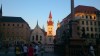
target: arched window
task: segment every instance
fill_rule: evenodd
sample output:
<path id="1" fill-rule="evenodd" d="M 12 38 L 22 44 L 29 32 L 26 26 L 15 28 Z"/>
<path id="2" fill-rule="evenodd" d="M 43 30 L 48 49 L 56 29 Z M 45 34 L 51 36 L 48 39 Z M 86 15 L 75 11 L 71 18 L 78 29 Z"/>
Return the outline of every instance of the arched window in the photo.
<path id="1" fill-rule="evenodd" d="M 32 36 L 32 40 L 34 40 L 34 36 Z"/>
<path id="2" fill-rule="evenodd" d="M 92 16 L 90 16 L 90 19 L 92 19 Z"/>
<path id="3" fill-rule="evenodd" d="M 38 35 L 36 35 L 36 39 L 38 42 Z"/>
<path id="4" fill-rule="evenodd" d="M 40 41 L 42 41 L 42 36 L 40 36 Z"/>
<path id="5" fill-rule="evenodd" d="M 88 17 L 88 15 L 86 15 L 86 20 Z"/>
<path id="6" fill-rule="evenodd" d="M 96 19 L 95 15 L 94 18 L 95 19 Z"/>

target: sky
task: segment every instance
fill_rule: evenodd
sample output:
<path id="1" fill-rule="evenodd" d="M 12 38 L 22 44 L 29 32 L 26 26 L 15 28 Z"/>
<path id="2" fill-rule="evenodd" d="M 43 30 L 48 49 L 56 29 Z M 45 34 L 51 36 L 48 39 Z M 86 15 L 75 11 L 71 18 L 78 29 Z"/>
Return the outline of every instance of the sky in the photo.
<path id="1" fill-rule="evenodd" d="M 50 10 L 52 14 L 53 19 L 52 17 L 52 19 L 54 22 L 54 29 L 56 30 L 58 20 L 61 21 L 62 21 L 63 17 L 64 19 L 69 13 L 70 15 L 70 0 L 0 0 L 0 4 L 2 4 L 3 12 L 3 16 L 10 16 L 21 17 L 28 23 L 32 30 L 33 28 L 34 30 L 35 25 L 36 27 L 37 21 L 38 19 L 38 23 L 41 28 L 42 28 L 44 24 L 45 29 L 46 31 L 47 27 L 47 21 L 49 16 Z M 99 5 L 100 1 L 100 0 L 75 0 L 74 4 L 75 2 L 75 7 L 79 5 L 83 5 L 96 7 L 96 8 L 100 10 L 100 3 Z"/>

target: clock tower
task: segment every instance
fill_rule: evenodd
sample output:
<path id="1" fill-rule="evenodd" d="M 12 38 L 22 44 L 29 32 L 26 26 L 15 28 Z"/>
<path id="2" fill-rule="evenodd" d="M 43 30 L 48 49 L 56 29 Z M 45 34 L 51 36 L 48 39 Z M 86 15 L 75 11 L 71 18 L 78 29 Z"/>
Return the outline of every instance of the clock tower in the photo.
<path id="1" fill-rule="evenodd" d="M 48 52 L 49 50 L 50 52 L 55 50 L 52 48 L 54 47 L 53 43 L 54 44 L 53 42 L 54 38 L 54 22 L 52 20 L 52 14 L 50 10 L 49 17 L 47 18 L 49 18 L 47 22 L 47 32 L 46 45 L 46 49 L 44 49 Z M 50 49 L 50 47 L 51 47 L 51 48 Z"/>
<path id="2" fill-rule="evenodd" d="M 49 19 L 47 22 L 47 36 L 54 36 L 54 22 L 52 20 L 52 14 L 50 10 Z"/>

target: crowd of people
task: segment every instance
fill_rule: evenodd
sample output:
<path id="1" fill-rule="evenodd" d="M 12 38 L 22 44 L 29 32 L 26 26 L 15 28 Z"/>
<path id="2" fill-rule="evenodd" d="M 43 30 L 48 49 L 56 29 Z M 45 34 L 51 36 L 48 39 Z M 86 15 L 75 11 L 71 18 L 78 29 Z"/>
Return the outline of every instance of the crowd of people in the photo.
<path id="1" fill-rule="evenodd" d="M 20 45 L 16 44 L 18 45 L 11 45 L 11 46 L 7 48 L 7 52 L 5 53 L 10 52 L 14 52 L 16 56 L 39 56 L 37 55 L 42 56 L 43 56 L 45 50 L 43 45 L 41 44 L 26 44 Z"/>

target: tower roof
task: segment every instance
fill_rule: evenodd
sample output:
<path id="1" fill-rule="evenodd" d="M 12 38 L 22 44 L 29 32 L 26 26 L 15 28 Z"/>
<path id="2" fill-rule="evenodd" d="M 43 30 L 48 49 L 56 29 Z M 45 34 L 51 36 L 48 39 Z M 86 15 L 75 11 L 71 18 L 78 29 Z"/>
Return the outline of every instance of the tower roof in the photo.
<path id="1" fill-rule="evenodd" d="M 49 18 L 52 18 L 52 15 L 50 10 Z"/>
<path id="2" fill-rule="evenodd" d="M 38 23 L 38 19 L 37 22 L 36 28 L 37 27 L 38 28 L 39 27 Z"/>

